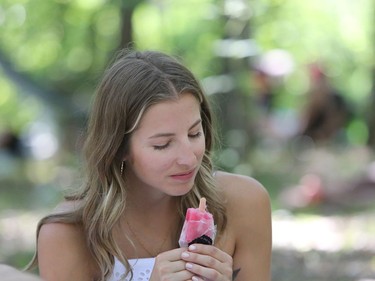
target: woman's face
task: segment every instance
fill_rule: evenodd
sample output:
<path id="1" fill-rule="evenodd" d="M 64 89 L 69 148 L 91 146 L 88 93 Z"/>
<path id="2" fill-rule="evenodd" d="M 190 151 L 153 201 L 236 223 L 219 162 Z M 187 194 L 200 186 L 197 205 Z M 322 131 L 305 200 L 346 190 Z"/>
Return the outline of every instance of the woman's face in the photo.
<path id="1" fill-rule="evenodd" d="M 197 99 L 191 94 L 186 93 L 181 95 L 177 101 L 165 101 L 151 106 L 144 114 L 137 129 L 133 133 L 131 137 L 129 154 L 125 158 L 126 163 L 125 176 L 131 190 L 147 191 L 147 194 L 167 194 L 173 196 L 177 196 L 185 194 L 190 191 L 194 184 L 194 180 L 200 166 L 205 150 L 205 138 L 201 122 L 200 105 Z"/>

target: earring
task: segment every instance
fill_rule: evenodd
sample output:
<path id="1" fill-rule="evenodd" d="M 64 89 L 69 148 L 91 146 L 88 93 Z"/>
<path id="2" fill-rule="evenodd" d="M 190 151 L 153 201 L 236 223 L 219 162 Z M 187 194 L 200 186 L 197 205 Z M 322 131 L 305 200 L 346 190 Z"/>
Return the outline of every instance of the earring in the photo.
<path id="1" fill-rule="evenodd" d="M 126 161 L 122 161 L 120 171 L 121 176 L 123 173 L 125 162 Z"/>

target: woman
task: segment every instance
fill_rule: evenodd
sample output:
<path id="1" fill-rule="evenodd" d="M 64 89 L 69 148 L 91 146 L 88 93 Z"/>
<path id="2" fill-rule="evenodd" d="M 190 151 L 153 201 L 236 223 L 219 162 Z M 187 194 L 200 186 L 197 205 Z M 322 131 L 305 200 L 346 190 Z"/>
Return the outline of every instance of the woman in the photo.
<path id="1" fill-rule="evenodd" d="M 78 192 L 66 198 L 55 213 L 41 220 L 38 229 L 38 246 L 34 264 L 38 264 L 41 277 L 47 281 L 70 280 L 153 280 L 195 280 L 255 280 L 270 280 L 271 234 L 271 220 L 269 198 L 264 188 L 255 180 L 247 177 L 221 172 L 214 172 L 210 157 L 210 151 L 213 145 L 212 118 L 208 102 L 201 89 L 197 80 L 190 71 L 176 60 L 160 52 L 149 51 L 141 52 L 132 51 L 122 53 L 107 70 L 99 86 L 90 117 L 84 149 L 86 164 L 86 181 Z M 206 197 L 209 210 L 213 215 L 218 229 L 214 245 L 193 244 L 187 248 L 179 248 L 178 241 L 187 208 L 197 207 L 201 197 Z"/>

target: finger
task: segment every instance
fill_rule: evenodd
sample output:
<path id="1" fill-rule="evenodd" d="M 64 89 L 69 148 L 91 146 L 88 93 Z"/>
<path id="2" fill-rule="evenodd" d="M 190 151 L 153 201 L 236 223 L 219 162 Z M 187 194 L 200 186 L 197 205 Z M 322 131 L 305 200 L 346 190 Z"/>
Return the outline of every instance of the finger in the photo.
<path id="1" fill-rule="evenodd" d="M 192 279 L 192 281 L 209 281 L 209 280 L 201 278 L 202 277 L 197 276 L 193 276 Z"/>
<path id="2" fill-rule="evenodd" d="M 155 279 L 155 276 L 158 276 L 158 280 L 162 278 L 166 280 L 174 280 L 178 281 L 187 280 L 191 279 L 194 275 L 193 273 L 187 270 L 185 266 L 186 262 L 185 262 L 181 260 L 179 261 L 171 262 L 167 261 L 163 261 L 159 263 L 155 263 L 155 264 L 152 275 Z M 150 280 L 155 280 L 151 278 Z"/>
<path id="3" fill-rule="evenodd" d="M 160 259 L 155 261 L 155 266 L 153 267 L 158 269 L 158 270 L 161 274 L 171 272 L 177 272 L 184 271 L 186 267 L 186 262 L 181 260 L 176 261 L 162 260 L 161 261 Z"/>
<path id="4" fill-rule="evenodd" d="M 188 251 L 190 252 L 197 253 L 213 257 L 219 261 L 225 263 L 230 262 L 232 261 L 232 257 L 230 255 L 214 246 L 210 245 L 198 244 L 193 244 L 188 247 Z"/>
<path id="5" fill-rule="evenodd" d="M 194 275 L 192 278 L 193 281 L 208 280 L 213 280 L 217 281 L 226 280 L 230 280 L 226 278 L 225 277 L 225 276 L 216 270 L 212 268 L 208 268 L 197 264 L 190 263 L 186 263 L 186 269 L 192 273 L 194 273 Z"/>
<path id="6" fill-rule="evenodd" d="M 177 248 L 172 250 L 160 253 L 156 258 L 156 261 L 159 260 L 177 261 L 181 259 L 181 255 L 185 250 L 186 252 L 186 248 Z"/>
<path id="7" fill-rule="evenodd" d="M 165 280 L 193 280 L 194 274 L 191 272 L 187 270 L 182 270 L 184 271 L 179 271 L 179 272 L 162 275 L 163 277 L 164 275 Z"/>
<path id="8" fill-rule="evenodd" d="M 186 269 L 203 276 L 209 278 L 212 280 L 216 280 L 218 274 L 228 277 L 232 275 L 233 268 L 233 264 L 231 256 L 226 262 L 222 262 L 216 258 L 212 256 L 199 253 L 195 253 L 190 251 L 186 251 L 181 254 L 181 258 L 187 262 Z"/>
<path id="9" fill-rule="evenodd" d="M 173 280 L 178 281 L 193 280 L 194 274 L 191 272 L 185 269 L 181 271 L 175 272 L 166 272 L 162 271 L 159 267 L 159 269 L 154 269 L 153 274 L 150 278 L 150 280 Z M 153 277 L 155 278 L 157 279 L 153 279 Z"/>
<path id="10" fill-rule="evenodd" d="M 181 258 L 188 263 L 192 263 L 201 265 L 206 267 L 215 268 L 220 268 L 220 265 L 224 263 L 221 262 L 215 258 L 208 255 L 204 255 L 200 253 L 194 253 L 186 251 L 181 254 Z"/>
<path id="11" fill-rule="evenodd" d="M 175 278 L 169 280 L 194 280 L 193 277 L 194 279 L 194 274 L 191 272 L 187 270 L 184 270 L 179 272 L 173 276 L 177 278 L 176 279 Z"/>

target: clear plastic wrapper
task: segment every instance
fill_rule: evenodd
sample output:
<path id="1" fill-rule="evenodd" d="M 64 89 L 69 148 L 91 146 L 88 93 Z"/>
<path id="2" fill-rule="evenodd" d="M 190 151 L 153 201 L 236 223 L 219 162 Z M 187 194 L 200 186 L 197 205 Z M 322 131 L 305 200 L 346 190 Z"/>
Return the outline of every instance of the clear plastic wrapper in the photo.
<path id="1" fill-rule="evenodd" d="M 196 243 L 212 245 L 214 241 L 216 233 L 216 228 L 214 222 L 213 215 L 206 210 L 206 199 L 201 197 L 200 201 L 199 208 L 188 208 L 180 237 L 179 242 L 180 247 L 187 247 L 192 244 Z"/>

